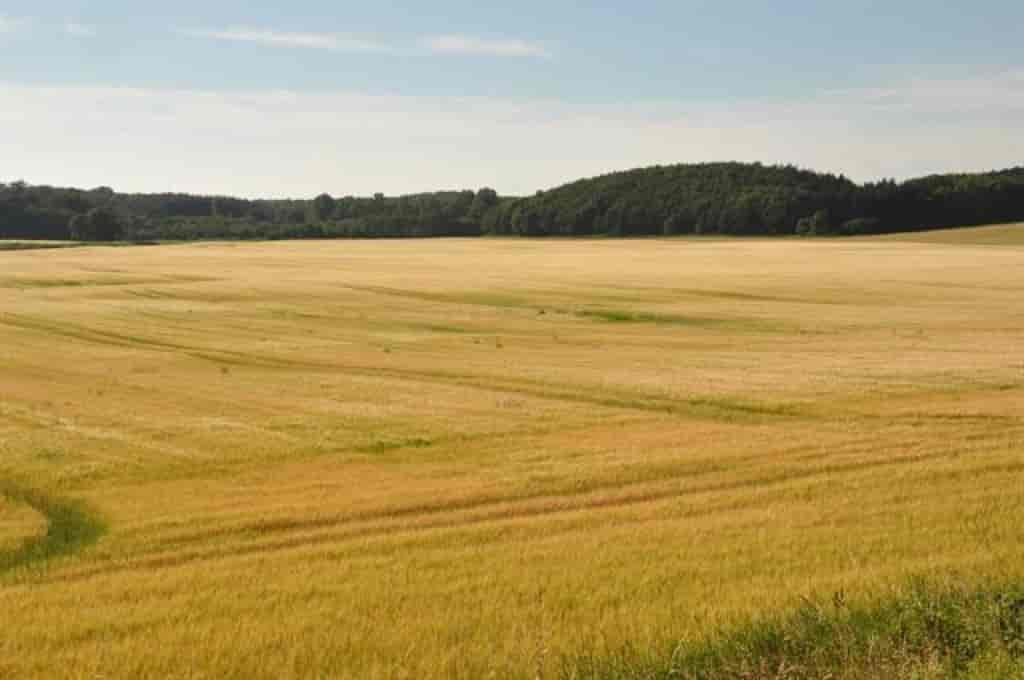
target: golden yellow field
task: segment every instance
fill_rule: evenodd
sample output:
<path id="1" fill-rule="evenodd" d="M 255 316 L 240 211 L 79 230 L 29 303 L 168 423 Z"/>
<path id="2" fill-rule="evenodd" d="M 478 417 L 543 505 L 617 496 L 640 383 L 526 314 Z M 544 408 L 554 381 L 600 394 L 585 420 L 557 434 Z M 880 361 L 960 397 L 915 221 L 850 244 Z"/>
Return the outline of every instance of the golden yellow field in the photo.
<path id="1" fill-rule="evenodd" d="M 0 252 L 0 492 L 0 548 L 9 565 L 0 575 L 0 678 L 546 678 L 569 656 L 659 645 L 842 589 L 858 598 L 900 587 L 914 574 L 974 579 L 1024 576 L 1024 247 L 894 241 L 524 241 L 302 242 Z M 17 555 L 25 538 L 46 532 L 44 514 L 73 503 L 107 533 L 45 561 Z"/>
<path id="2" fill-rule="evenodd" d="M 1024 246 L 1024 224 L 1012 224 L 969 228 L 908 233 L 891 234 L 879 237 L 870 237 L 877 240 L 906 241 L 924 243 L 956 245 L 985 245 L 1008 246 Z"/>

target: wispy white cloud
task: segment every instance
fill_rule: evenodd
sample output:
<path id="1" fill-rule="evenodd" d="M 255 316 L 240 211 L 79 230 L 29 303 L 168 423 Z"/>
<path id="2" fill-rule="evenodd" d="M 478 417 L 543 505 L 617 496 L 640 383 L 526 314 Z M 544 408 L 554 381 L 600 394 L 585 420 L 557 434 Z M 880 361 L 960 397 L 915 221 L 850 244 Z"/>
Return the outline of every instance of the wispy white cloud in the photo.
<path id="1" fill-rule="evenodd" d="M 429 51 L 439 54 L 472 55 L 481 56 L 546 58 L 551 56 L 550 51 L 545 47 L 537 43 L 513 39 L 485 39 L 461 35 L 444 35 L 425 39 L 423 43 Z"/>
<path id="2" fill-rule="evenodd" d="M 59 24 L 37 21 L 22 17 L 12 17 L 8 15 L 0 14 L 0 35 L 8 35 L 22 33 L 30 29 L 39 29 L 40 33 L 49 34 L 59 31 L 66 35 L 79 38 L 94 37 L 98 34 L 95 27 L 80 22 L 69 20 Z"/>
<path id="3" fill-rule="evenodd" d="M 10 16 L 0 13 L 0 35 L 17 33 L 26 28 L 31 23 L 28 19 Z"/>
<path id="4" fill-rule="evenodd" d="M 275 47 L 306 49 L 339 52 L 367 52 L 400 55 L 436 55 L 440 54 L 521 58 L 536 58 L 552 56 L 547 48 L 539 44 L 517 39 L 488 39 L 459 35 L 431 36 L 409 43 L 330 33 L 295 32 L 281 31 L 273 29 L 241 26 L 222 29 L 198 29 L 178 30 L 179 34 L 191 37 L 223 41 L 252 43 Z"/>
<path id="5" fill-rule="evenodd" d="M 74 21 L 66 21 L 63 27 L 64 33 L 70 36 L 84 38 L 94 37 L 98 34 L 96 28 L 92 26 Z"/>
<path id="6" fill-rule="evenodd" d="M 902 112 L 909 113 L 922 110 L 940 110 L 949 114 L 963 114 L 1004 109 L 1008 107 L 1024 108 L 1024 68 L 995 73 L 980 77 L 939 79 L 915 78 L 899 84 L 859 90 L 837 90 L 824 93 L 830 97 L 838 99 L 857 99 L 877 111 L 893 113 Z"/>
<path id="7" fill-rule="evenodd" d="M 86 87 L 49 87 L 0 84 L 0 140 L 6 170 L 33 182 L 90 186 L 104 184 L 131 191 L 175 189 L 211 193 L 311 196 L 324 190 L 339 194 L 395 193 L 492 185 L 504 193 L 528 194 L 578 177 L 642 165 L 723 160 L 782 162 L 843 173 L 860 180 L 1012 166 L 1024 159 L 1024 72 L 991 73 L 964 80 L 916 80 L 792 99 L 694 103 L 632 102 L 627 106 L 573 104 L 556 100 L 379 96 L 278 91 L 222 92 Z M 964 96 L 977 98 L 971 108 L 963 105 Z"/>
<path id="8" fill-rule="evenodd" d="M 225 29 L 195 29 L 178 31 L 184 35 L 221 41 L 253 43 L 278 47 L 347 52 L 392 52 L 393 48 L 382 42 L 367 39 L 335 34 L 298 32 L 287 32 L 251 27 L 232 27 Z"/>

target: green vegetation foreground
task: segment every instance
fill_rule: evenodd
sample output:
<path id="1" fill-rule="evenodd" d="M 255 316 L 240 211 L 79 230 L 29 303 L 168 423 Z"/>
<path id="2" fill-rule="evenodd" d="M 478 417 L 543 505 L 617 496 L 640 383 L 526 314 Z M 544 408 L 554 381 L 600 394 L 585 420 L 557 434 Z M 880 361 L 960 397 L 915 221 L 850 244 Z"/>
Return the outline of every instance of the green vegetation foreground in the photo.
<path id="1" fill-rule="evenodd" d="M 367 242 L 208 243 L 148 248 L 80 248 L 0 252 L 0 678 L 317 678 L 388 679 L 620 677 L 771 678 L 868 678 L 872 662 L 893 678 L 1013 678 L 1020 665 L 1017 605 L 1024 573 L 1024 364 L 1024 244 L 1019 226 L 877 239 L 811 240 L 599 240 L 464 239 Z"/>
<path id="2" fill-rule="evenodd" d="M 575 680 L 787 680 L 797 678 L 812 680 L 960 680 L 1015 680 L 1024 676 L 1024 584 L 996 584 L 970 590 L 959 585 L 939 585 L 916 582 L 900 594 L 868 605 L 851 605 L 841 590 L 828 601 L 804 601 L 793 613 L 770 618 L 664 650 L 623 650 L 617 654 L 596 657 L 584 655 L 567 661 L 562 677 Z"/>

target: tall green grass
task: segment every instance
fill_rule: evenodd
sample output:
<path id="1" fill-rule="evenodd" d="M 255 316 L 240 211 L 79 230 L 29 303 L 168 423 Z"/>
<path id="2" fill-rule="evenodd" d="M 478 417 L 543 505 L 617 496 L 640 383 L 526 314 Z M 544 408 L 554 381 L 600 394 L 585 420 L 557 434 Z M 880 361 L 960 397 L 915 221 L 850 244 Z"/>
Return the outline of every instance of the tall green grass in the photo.
<path id="1" fill-rule="evenodd" d="M 560 676 L 566 680 L 1017 680 L 1024 678 L 1024 584 L 1018 583 L 976 589 L 915 583 L 903 595 L 867 605 L 851 606 L 841 593 L 828 602 L 808 602 L 789 615 L 751 623 L 701 641 L 685 642 L 669 649 L 655 650 L 624 649 L 615 654 L 584 656 L 566 660 Z"/>

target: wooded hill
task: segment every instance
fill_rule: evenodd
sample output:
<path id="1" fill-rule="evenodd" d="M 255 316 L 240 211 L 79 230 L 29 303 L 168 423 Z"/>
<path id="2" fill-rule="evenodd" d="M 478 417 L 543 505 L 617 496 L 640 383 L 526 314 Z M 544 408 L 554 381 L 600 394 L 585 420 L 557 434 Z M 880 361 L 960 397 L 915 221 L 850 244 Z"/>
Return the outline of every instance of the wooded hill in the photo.
<path id="1" fill-rule="evenodd" d="M 523 200 L 504 203 L 485 217 L 484 230 L 497 234 L 548 235 L 635 235 L 714 234 L 759 235 L 868 234 L 1006 222 L 1024 219 L 1024 168 L 983 174 L 934 176 L 898 183 L 891 181 L 859 185 L 842 176 L 816 173 L 789 166 L 764 166 L 760 164 L 718 163 L 657 167 L 615 173 L 570 184 Z"/>
<path id="2" fill-rule="evenodd" d="M 415 237 L 501 235 L 547 236 L 719 234 L 748 235 L 855 235 L 1024 221 L 1024 167 L 981 174 L 937 175 L 898 183 L 892 180 L 859 185 L 844 177 L 785 166 L 733 163 L 711 163 L 644 168 L 582 180 L 526 198 L 502 198 L 493 190 L 441 192 L 400 197 L 336 198 L 324 193 L 311 200 L 256 200 L 181 194 L 119 194 L 106 187 L 90 190 L 30 186 L 22 182 L 0 185 L 0 239 L 149 240 Z"/>

